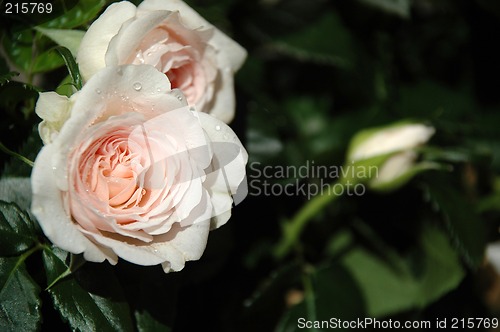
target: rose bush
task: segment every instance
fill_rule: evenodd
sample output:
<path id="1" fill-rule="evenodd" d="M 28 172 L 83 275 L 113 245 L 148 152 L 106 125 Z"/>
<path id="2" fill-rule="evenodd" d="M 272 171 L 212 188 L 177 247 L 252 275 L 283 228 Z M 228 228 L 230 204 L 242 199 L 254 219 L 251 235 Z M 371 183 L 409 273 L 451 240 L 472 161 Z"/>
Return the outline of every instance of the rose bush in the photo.
<path id="1" fill-rule="evenodd" d="M 127 1 L 110 5 L 102 15 L 90 26 L 81 43 L 77 58 L 83 78 L 87 80 L 103 67 L 125 64 L 150 64 L 168 76 L 173 88 L 179 88 L 186 95 L 189 105 L 195 105 L 199 111 L 209 113 L 227 123 L 233 118 L 235 106 L 233 75 L 241 66 L 246 57 L 246 51 L 239 45 L 208 22 L 181 0 L 146 0 L 137 7 Z"/>
<path id="2" fill-rule="evenodd" d="M 35 109 L 47 124 L 44 133 L 49 138 L 36 159 L 32 174 L 32 210 L 47 237 L 57 246 L 72 253 L 83 253 L 86 260 L 97 262 L 107 260 L 114 265 L 119 257 L 139 265 L 152 265 L 161 264 L 166 272 L 182 270 L 186 261 L 200 258 L 206 245 L 209 230 L 219 227 L 229 219 L 234 196 L 237 204 L 246 193 L 245 168 L 247 154 L 234 132 L 220 120 L 189 107 L 185 96 L 177 89 L 172 90 L 167 76 L 148 65 L 127 65 L 106 68 L 96 74 L 69 100 L 60 99 L 58 104 L 46 102 L 58 98 L 51 93 L 42 93 Z M 62 123 L 55 114 L 61 110 L 69 110 L 68 119 Z"/>

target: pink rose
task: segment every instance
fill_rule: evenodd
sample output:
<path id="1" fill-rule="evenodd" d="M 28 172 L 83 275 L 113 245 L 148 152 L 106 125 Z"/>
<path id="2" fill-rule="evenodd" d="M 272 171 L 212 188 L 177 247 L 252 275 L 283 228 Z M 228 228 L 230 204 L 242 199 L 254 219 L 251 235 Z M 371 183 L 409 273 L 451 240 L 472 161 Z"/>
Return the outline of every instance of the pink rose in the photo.
<path id="1" fill-rule="evenodd" d="M 208 113 L 227 123 L 233 119 L 235 106 L 233 75 L 242 65 L 246 57 L 246 51 L 239 45 L 209 23 L 181 0 L 146 0 L 137 7 L 127 1 L 113 4 L 90 26 L 83 39 L 77 57 L 83 78 L 87 80 L 103 67 L 125 64 L 149 64 L 167 75 L 173 88 L 178 88 L 184 93 L 190 106 L 196 106 L 197 110 Z"/>
<path id="2" fill-rule="evenodd" d="M 42 148 L 36 159 L 32 174 L 33 203 L 32 210 L 47 237 L 57 246 L 75 254 L 83 253 L 86 260 L 100 262 L 106 259 L 114 265 L 119 257 L 139 265 L 152 265 L 161 264 L 166 272 L 182 270 L 186 261 L 199 259 L 205 248 L 209 231 L 222 225 L 229 219 L 233 200 L 237 203 L 246 195 L 245 167 L 247 154 L 234 132 L 223 122 L 207 114 L 195 111 L 187 104 L 185 96 L 178 90 L 172 90 L 167 77 L 149 65 L 128 65 L 106 68 L 96 74 L 71 99 L 69 117 L 59 129 L 50 133 L 51 141 Z M 48 97 L 42 93 L 36 112 L 50 117 L 50 104 L 43 100 Z"/>

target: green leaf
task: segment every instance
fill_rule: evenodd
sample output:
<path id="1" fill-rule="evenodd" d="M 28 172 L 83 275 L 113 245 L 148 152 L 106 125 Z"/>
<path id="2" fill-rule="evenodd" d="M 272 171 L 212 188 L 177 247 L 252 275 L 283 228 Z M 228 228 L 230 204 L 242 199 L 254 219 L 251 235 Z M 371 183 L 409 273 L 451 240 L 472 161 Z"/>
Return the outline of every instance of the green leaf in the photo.
<path id="1" fill-rule="evenodd" d="M 135 317 L 137 325 L 138 332 L 170 332 L 173 330 L 161 322 L 157 320 L 147 311 L 135 311 Z"/>
<path id="2" fill-rule="evenodd" d="M 303 331 L 304 329 L 299 329 L 299 320 L 307 317 L 306 307 L 305 300 L 287 310 L 283 315 L 277 325 L 275 331 L 278 332 L 286 332 Z"/>
<path id="3" fill-rule="evenodd" d="M 327 98 L 296 97 L 287 99 L 282 108 L 289 116 L 295 128 L 294 132 L 298 135 L 298 140 L 297 144 L 300 145 L 303 152 L 307 159 L 313 160 L 317 160 L 329 152 L 336 143 L 335 138 L 331 131 L 332 127 L 332 120 L 327 111 L 331 108 L 331 100 Z"/>
<path id="4" fill-rule="evenodd" d="M 72 8 L 66 12 L 62 15 L 54 19 L 43 24 L 40 26 L 44 28 L 61 29 L 71 29 L 85 24 L 89 22 L 98 15 L 106 3 L 106 0 L 80 0 L 77 5 Z"/>
<path id="5" fill-rule="evenodd" d="M 305 290 L 305 300 L 286 311 L 282 318 L 278 324 L 276 331 L 301 331 L 305 328 L 300 326 L 300 318 L 310 321 L 318 321 L 320 326 L 315 326 L 307 331 L 320 331 L 327 330 L 330 326 L 321 326 L 321 321 L 327 321 L 329 324 L 332 317 L 342 320 L 350 320 L 365 317 L 365 305 L 362 292 L 359 286 L 350 271 L 342 264 L 336 263 L 332 263 L 313 272 L 309 275 L 304 276 Z"/>
<path id="6" fill-rule="evenodd" d="M 457 120 L 465 115 L 470 116 L 470 110 L 476 108 L 472 99 L 469 91 L 454 90 L 447 87 L 434 81 L 421 81 L 416 84 L 402 86 L 400 90 L 400 98 L 396 105 L 396 109 L 405 117 L 414 117 L 430 119 L 450 119 Z"/>
<path id="7" fill-rule="evenodd" d="M 292 289 L 297 289 L 297 285 L 300 284 L 300 278 L 302 273 L 300 265 L 294 262 L 278 268 L 262 281 L 258 288 L 254 292 L 250 298 L 244 301 L 244 308 L 242 324 L 245 326 L 245 331 L 267 330 L 266 326 L 270 327 L 276 325 L 276 317 L 282 314 L 283 308 L 285 304 L 283 300 L 286 296 L 287 292 Z M 286 315 L 282 319 L 282 324 L 289 325 L 285 321 Z"/>
<path id="8" fill-rule="evenodd" d="M 37 240 L 36 227 L 28 215 L 24 212 L 14 203 L 8 203 L 0 200 L 0 238 L 2 239 L 0 242 L 0 256 L 10 256 L 19 254 L 34 246 Z"/>
<path id="9" fill-rule="evenodd" d="M 35 37 L 31 30 L 24 30 L 11 34 L 13 35 L 5 34 L 3 41 L 3 46 L 9 58 L 14 64 L 16 67 L 29 74 L 46 72 L 57 68 L 63 65 L 64 62 L 53 48 L 47 48 L 46 42 L 50 40 L 45 37 L 39 36 Z"/>
<path id="10" fill-rule="evenodd" d="M 500 211 L 500 193 L 495 193 L 493 194 L 485 197 L 479 202 L 478 207 L 478 211 L 482 212 L 491 211 Z"/>
<path id="11" fill-rule="evenodd" d="M 31 70 L 31 73 L 41 73 L 53 70 L 60 67 L 64 64 L 64 60 L 60 57 L 56 50 L 52 48 L 42 52 L 42 53 L 35 57 Z"/>
<path id="12" fill-rule="evenodd" d="M 57 49 L 60 54 L 64 60 L 65 63 L 68 69 L 70 75 L 77 90 L 80 90 L 82 87 L 82 79 L 79 70 L 79 68 L 74 58 L 69 49 L 65 47 L 61 46 L 57 48 Z"/>
<path id="13" fill-rule="evenodd" d="M 5 85 L 3 84 L 9 83 L 12 78 L 18 76 L 19 74 L 20 73 L 13 71 L 11 71 L 5 74 L 1 75 L 0 76 L 0 86 Z"/>
<path id="14" fill-rule="evenodd" d="M 25 72 L 30 72 L 33 54 L 33 34 L 31 30 L 27 29 L 22 31 L 11 34 L 7 33 L 3 34 L 3 49 L 10 60 L 15 66 Z"/>
<path id="15" fill-rule="evenodd" d="M 31 179 L 28 177 L 2 177 L 0 180 L 0 200 L 7 202 L 14 202 L 22 209 L 20 210 L 29 211 L 31 207 L 32 194 L 31 187 Z M 41 232 L 37 223 L 33 220 L 33 225 L 35 226 L 37 233 Z"/>
<path id="16" fill-rule="evenodd" d="M 335 12 L 329 11 L 320 17 L 313 23 L 296 32 L 287 35 L 278 39 L 268 46 L 270 50 L 287 55 L 299 61 L 303 61 L 326 65 L 338 66 L 343 68 L 352 66 L 351 60 L 355 58 L 351 35 L 348 30 L 344 27 L 340 18 Z M 325 32 L 328 32 L 328 40 L 335 42 L 325 42 Z"/>
<path id="17" fill-rule="evenodd" d="M 40 309 L 41 301 L 39 297 L 40 288 L 27 273 L 24 262 L 25 256 L 8 258 L 0 257 L 0 331 L 36 331 L 40 325 L 41 321 L 41 316 Z"/>
<path id="18" fill-rule="evenodd" d="M 383 11 L 392 14 L 405 18 L 410 18 L 410 0 L 359 0 L 359 1 L 378 8 Z"/>
<path id="19" fill-rule="evenodd" d="M 31 133 L 23 144 L 18 148 L 18 154 L 29 161 L 33 161 L 36 157 L 43 145 L 38 133 L 37 126 L 31 129 Z M 28 177 L 31 175 L 32 167 L 25 161 L 21 160 L 18 158 L 11 158 L 10 161 L 5 163 L 2 175 L 4 177 Z M 18 87 L 20 89 L 11 89 L 5 92 L 19 93 L 24 91 L 28 97 L 34 91 L 30 90 L 22 89 Z M 0 97 L 5 94 L 0 92 Z"/>
<path id="20" fill-rule="evenodd" d="M 78 0 L 53 0 L 49 1 L 27 2 L 17 1 L 7 1 L 14 4 L 15 6 L 19 5 L 20 13 L 15 14 L 17 7 L 14 7 L 12 13 L 7 13 L 5 4 L 3 5 L 6 1 L 2 1 L 2 11 L 0 13 L 0 28 L 7 27 L 10 29 L 14 30 L 20 27 L 32 27 L 54 19 L 62 15 L 66 11 L 75 6 Z M 27 13 L 22 13 L 23 9 Z"/>
<path id="21" fill-rule="evenodd" d="M 133 331 L 133 325 L 129 307 L 125 300 L 120 286 L 111 268 L 107 263 L 99 264 L 86 263 L 86 265 L 67 277 L 61 279 L 48 290 L 54 302 L 55 307 L 64 319 L 68 321 L 72 329 L 82 331 Z M 43 259 L 49 285 L 61 275 L 67 273 L 69 266 L 57 256 L 55 251 L 49 250 L 44 250 Z"/>
<path id="22" fill-rule="evenodd" d="M 432 177 L 432 181 L 427 181 L 424 187 L 425 195 L 437 210 L 442 214 L 449 232 L 465 262 L 472 268 L 477 268 L 482 262 L 487 241 L 486 234 L 486 226 L 475 211 L 474 207 L 453 189 L 448 184 L 452 181 L 448 178 L 438 177 Z"/>
<path id="23" fill-rule="evenodd" d="M 388 265 L 385 261 L 364 249 L 354 249 L 344 257 L 343 261 L 357 281 L 363 292 L 367 307 L 367 314 L 372 317 L 381 317 L 413 309 L 423 308 L 458 286 L 465 274 L 458 255 L 451 246 L 445 233 L 434 226 L 426 225 L 421 234 L 419 246 L 412 255 L 401 257 L 397 261 L 393 258 L 398 257 L 396 252 L 387 253 L 391 258 L 391 265 Z"/>
<path id="24" fill-rule="evenodd" d="M 8 73 L 10 70 L 8 65 L 3 55 L 4 54 L 0 55 L 0 73 L 5 74 L 3 73 Z"/>
<path id="25" fill-rule="evenodd" d="M 332 313 L 335 313 L 335 317 L 345 320 L 350 320 L 365 316 L 366 309 L 362 291 L 353 274 L 343 264 L 333 263 L 325 267 L 317 270 L 312 276 L 314 295 L 315 319 L 322 320 L 327 320 L 332 317 Z"/>
<path id="26" fill-rule="evenodd" d="M 32 85 L 15 81 L 11 81 L 1 86 L 0 87 L 0 107 L 9 111 L 16 108 L 19 104 L 28 100 L 31 99 L 37 98 L 39 89 Z"/>
<path id="27" fill-rule="evenodd" d="M 59 94 L 59 95 L 63 95 L 69 97 L 70 97 L 76 92 L 75 88 L 71 75 L 67 75 L 61 82 L 56 89 L 55 92 Z"/>
<path id="28" fill-rule="evenodd" d="M 75 30 L 55 29 L 48 29 L 40 27 L 36 27 L 35 29 L 45 35 L 51 39 L 59 45 L 65 47 L 70 50 L 70 51 L 73 56 L 76 56 L 82 39 L 86 31 Z"/>

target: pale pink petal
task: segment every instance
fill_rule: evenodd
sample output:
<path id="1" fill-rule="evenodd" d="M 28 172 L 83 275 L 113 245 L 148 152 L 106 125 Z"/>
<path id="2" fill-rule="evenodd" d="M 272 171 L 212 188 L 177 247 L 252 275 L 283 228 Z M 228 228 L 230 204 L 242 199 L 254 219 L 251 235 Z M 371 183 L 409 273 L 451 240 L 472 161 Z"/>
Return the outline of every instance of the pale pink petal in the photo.
<path id="1" fill-rule="evenodd" d="M 138 12 L 140 13 L 146 10 L 161 10 L 178 11 L 181 17 L 181 21 L 192 29 L 209 28 L 213 27 L 213 25 L 207 21 L 193 9 L 184 2 L 179 0 L 172 0 L 168 1 L 162 0 L 144 0 L 138 7 Z M 247 55 L 247 51 L 225 34 L 216 28 L 215 32 L 209 43 L 217 50 L 220 50 L 220 65 L 229 67 L 234 72 L 238 70 L 242 65 Z"/>
<path id="2" fill-rule="evenodd" d="M 248 160 L 248 154 L 232 129 L 221 121 L 205 113 L 198 113 L 201 123 L 212 143 L 213 158 L 210 167 L 206 169 L 207 176 L 204 185 L 210 195 L 213 207 L 213 215 L 212 228 L 218 228 L 228 220 L 230 215 L 231 206 L 233 202 L 237 203 L 241 202 L 246 195 L 246 177 L 245 166 Z"/>
<path id="3" fill-rule="evenodd" d="M 38 221 L 45 235 L 60 248 L 75 254 L 85 252 L 86 259 L 95 262 L 101 262 L 106 259 L 112 262 L 116 262 L 116 256 L 102 250 L 80 232 L 73 222 L 61 198 L 62 193 L 53 180 L 54 178 L 54 171 L 52 161 L 55 147 L 51 144 L 43 147 L 36 159 L 31 178 L 33 195 L 31 209 Z"/>
<path id="4" fill-rule="evenodd" d="M 111 4 L 106 10 L 89 28 L 82 40 L 77 56 L 77 61 L 79 65 L 79 69 L 82 76 L 85 81 L 89 80 L 91 76 L 101 69 L 105 67 L 105 55 L 110 41 L 118 32 L 123 23 L 135 16 L 136 12 L 136 7 L 131 3 L 123 1 L 118 3 Z"/>
<path id="5" fill-rule="evenodd" d="M 159 11 L 151 12 L 142 17 L 125 23 L 120 30 L 110 41 L 105 57 L 105 63 L 109 66 L 131 63 L 131 56 L 135 56 L 135 51 L 139 46 L 148 33 L 161 23 L 169 15 L 168 11 Z"/>

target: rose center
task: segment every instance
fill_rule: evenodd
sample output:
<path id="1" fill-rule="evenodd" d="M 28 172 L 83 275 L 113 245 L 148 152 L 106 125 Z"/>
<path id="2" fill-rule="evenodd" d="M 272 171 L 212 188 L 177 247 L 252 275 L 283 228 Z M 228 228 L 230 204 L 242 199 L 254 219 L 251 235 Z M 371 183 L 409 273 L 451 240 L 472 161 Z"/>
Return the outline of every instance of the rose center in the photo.
<path id="1" fill-rule="evenodd" d="M 88 149 L 86 153 L 90 154 L 94 153 L 94 156 L 90 158 L 85 158 L 86 162 L 80 168 L 91 170 L 89 172 L 83 171 L 83 174 L 87 173 L 86 180 L 87 186 L 101 201 L 106 202 L 112 207 L 117 208 L 125 208 L 139 204 L 146 191 L 137 185 L 137 177 L 136 166 L 138 163 L 134 154 L 130 150 L 127 144 L 127 139 L 122 137 L 111 137 L 102 142 L 100 146 Z"/>

